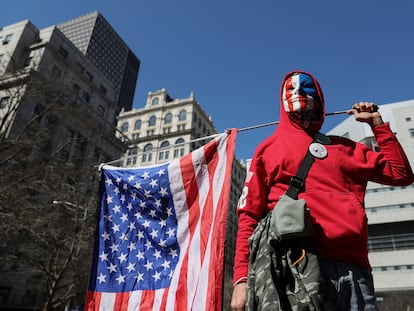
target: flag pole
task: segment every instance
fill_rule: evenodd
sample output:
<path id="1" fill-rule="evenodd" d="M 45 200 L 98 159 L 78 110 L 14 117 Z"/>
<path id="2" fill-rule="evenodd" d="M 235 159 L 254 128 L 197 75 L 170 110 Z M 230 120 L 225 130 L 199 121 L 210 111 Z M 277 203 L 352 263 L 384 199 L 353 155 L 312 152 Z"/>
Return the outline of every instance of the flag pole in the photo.
<path id="1" fill-rule="evenodd" d="M 239 129 L 238 128 L 238 132 L 240 132 L 254 129 L 268 126 L 273 125 L 279 124 L 280 121 L 272 121 L 274 122 L 270 122 L 262 124 L 252 126 Z M 339 111 L 327 113 L 326 112 L 325 116 L 337 115 L 344 114 L 348 114 L 346 113 L 350 110 L 341 110 L 343 111 Z"/>

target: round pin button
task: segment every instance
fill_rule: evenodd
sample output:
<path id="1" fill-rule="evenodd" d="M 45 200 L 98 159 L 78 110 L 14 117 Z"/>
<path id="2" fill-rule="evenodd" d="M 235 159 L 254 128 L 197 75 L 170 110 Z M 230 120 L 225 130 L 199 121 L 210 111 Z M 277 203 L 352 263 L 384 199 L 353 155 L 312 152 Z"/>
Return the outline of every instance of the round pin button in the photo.
<path id="1" fill-rule="evenodd" d="M 326 147 L 319 143 L 312 143 L 311 145 L 310 143 L 309 149 L 310 153 L 315 157 L 321 159 L 326 157 L 327 155 L 327 151 Z"/>

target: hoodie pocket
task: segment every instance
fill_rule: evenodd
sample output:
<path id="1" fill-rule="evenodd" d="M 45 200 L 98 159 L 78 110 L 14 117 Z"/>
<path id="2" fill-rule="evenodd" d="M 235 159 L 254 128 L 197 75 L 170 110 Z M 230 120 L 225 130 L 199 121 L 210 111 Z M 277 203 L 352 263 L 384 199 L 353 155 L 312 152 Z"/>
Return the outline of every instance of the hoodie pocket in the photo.
<path id="1" fill-rule="evenodd" d="M 363 205 L 353 193 L 345 192 L 332 192 L 317 191 L 307 193 L 304 197 L 308 204 L 310 211 L 312 221 L 316 231 L 326 239 L 330 241 L 336 241 L 342 245 L 353 245 L 365 243 L 367 235 L 367 217 Z"/>

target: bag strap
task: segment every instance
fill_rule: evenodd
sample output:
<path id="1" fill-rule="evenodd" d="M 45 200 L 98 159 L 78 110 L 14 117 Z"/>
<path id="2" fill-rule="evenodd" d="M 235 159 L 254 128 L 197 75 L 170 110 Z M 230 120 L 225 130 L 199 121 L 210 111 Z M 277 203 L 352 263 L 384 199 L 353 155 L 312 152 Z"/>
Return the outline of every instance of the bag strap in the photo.
<path id="1" fill-rule="evenodd" d="M 286 190 L 286 195 L 287 195 L 293 199 L 297 199 L 300 191 L 303 186 L 308 173 L 311 167 L 314 162 L 315 158 L 312 154 L 308 148 L 307 152 L 299 167 L 297 174 L 291 178 L 289 187 L 287 191 Z M 314 141 L 312 143 L 316 141 L 314 139 Z"/>

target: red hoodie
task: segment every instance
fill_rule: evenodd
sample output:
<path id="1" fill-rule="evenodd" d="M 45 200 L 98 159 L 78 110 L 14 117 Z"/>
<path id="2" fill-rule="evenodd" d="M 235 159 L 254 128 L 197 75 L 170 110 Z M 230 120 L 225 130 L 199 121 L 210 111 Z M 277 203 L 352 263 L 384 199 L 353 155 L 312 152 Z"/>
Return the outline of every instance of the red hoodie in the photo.
<path id="1" fill-rule="evenodd" d="M 364 199 L 367 182 L 372 181 L 383 184 L 402 186 L 411 184 L 414 180 L 413 174 L 403 149 L 389 128 L 387 123 L 372 128 L 381 152 L 376 152 L 363 144 L 339 136 L 330 136 L 330 143 L 325 146 L 329 154 L 323 159 L 316 159 L 306 179 L 303 191 L 299 194 L 299 198 L 304 198 L 310 211 L 314 229 L 313 244 L 319 256 L 329 259 L 344 261 L 370 268 L 367 244 L 368 240 L 367 219 L 364 207 Z M 305 73 L 312 77 L 317 88 L 321 102 L 319 109 L 320 122 L 305 131 L 290 119 L 289 114 L 284 111 L 281 97 L 280 102 L 281 117 L 279 125 L 274 133 L 258 145 L 254 154 L 239 203 L 238 212 L 239 220 L 234 269 L 234 283 L 247 276 L 249 252 L 248 240 L 262 217 L 276 205 L 280 196 L 287 191 L 291 177 L 295 175 L 313 138 L 313 134 L 321 128 L 325 115 L 323 95 L 318 82 L 311 74 L 301 71 L 295 71 L 286 75 L 283 82 L 294 73 Z"/>

